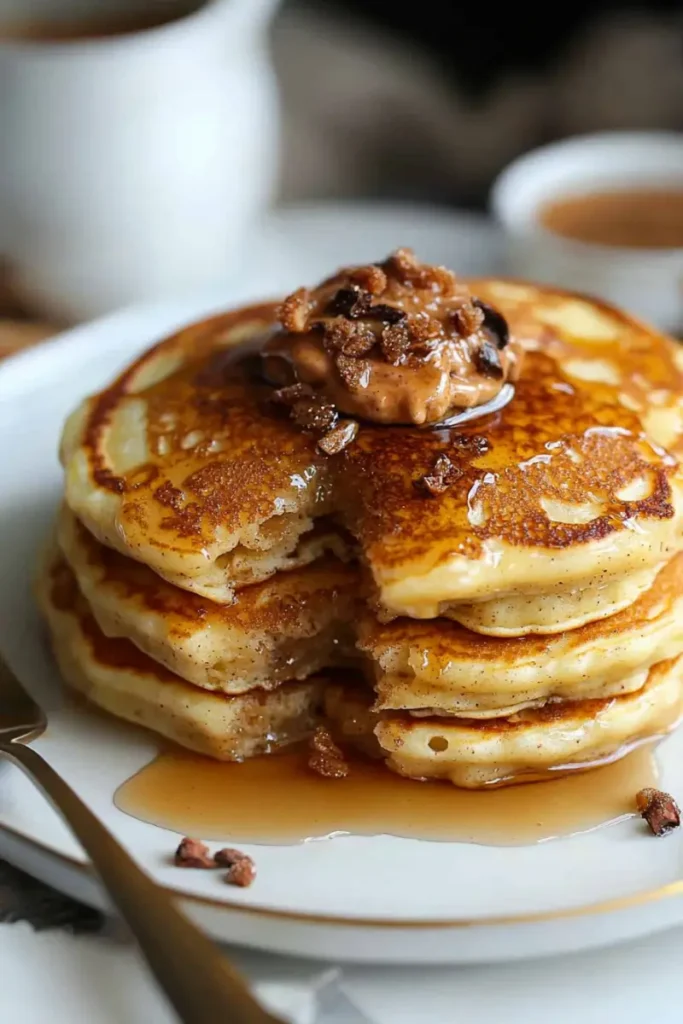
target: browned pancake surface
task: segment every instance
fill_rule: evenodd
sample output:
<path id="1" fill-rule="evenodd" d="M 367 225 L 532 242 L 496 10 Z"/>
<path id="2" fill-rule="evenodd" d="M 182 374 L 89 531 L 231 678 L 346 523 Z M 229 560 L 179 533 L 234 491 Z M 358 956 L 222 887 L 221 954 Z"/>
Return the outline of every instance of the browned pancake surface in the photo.
<path id="1" fill-rule="evenodd" d="M 501 309 L 529 349 L 514 400 L 500 412 L 457 428 L 421 429 L 362 424 L 357 440 L 341 454 L 330 458 L 317 452 L 315 438 L 302 432 L 268 402 L 268 390 L 254 383 L 224 346 L 231 330 L 263 331 L 273 317 L 272 306 L 233 313 L 190 328 L 150 352 L 93 402 L 84 434 L 94 482 L 120 498 L 118 519 L 133 553 L 137 543 L 180 551 L 201 552 L 215 540 L 217 530 L 238 533 L 258 526 L 266 536 L 286 528 L 282 508 L 315 516 L 335 511 L 358 539 L 375 573 L 393 576 L 412 566 L 423 571 L 454 555 L 481 560 L 490 541 L 546 551 L 564 550 L 630 530 L 633 523 L 661 522 L 674 516 L 670 480 L 677 462 L 643 434 L 652 391 L 664 392 L 667 407 L 683 393 L 683 379 L 670 342 L 610 308 L 594 303 L 590 307 L 615 331 L 613 340 L 590 341 L 572 336 L 551 320 L 564 303 L 579 301 L 558 291 L 531 290 L 529 299 L 507 299 L 496 291 L 497 282 L 474 282 L 475 292 Z M 150 461 L 125 473 L 115 473 L 103 457 L 103 438 L 112 416 L 131 392 L 142 389 L 147 408 Z M 459 477 L 443 495 L 425 498 L 414 486 L 444 451 L 458 469 Z M 620 382 L 576 378 L 566 367 L 597 360 L 607 363 Z M 144 376 L 160 357 L 177 357 L 182 366 L 167 378 L 144 389 Z M 566 522 L 562 509 L 567 504 L 589 508 L 583 522 L 570 512 Z"/>

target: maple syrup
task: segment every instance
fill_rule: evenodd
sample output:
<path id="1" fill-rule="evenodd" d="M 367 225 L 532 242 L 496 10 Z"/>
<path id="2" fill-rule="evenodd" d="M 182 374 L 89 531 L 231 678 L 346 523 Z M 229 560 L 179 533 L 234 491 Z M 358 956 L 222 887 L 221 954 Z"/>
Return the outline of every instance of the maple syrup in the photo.
<path id="1" fill-rule="evenodd" d="M 300 749 L 240 763 L 221 763 L 178 749 L 167 751 L 121 786 L 115 797 L 116 807 L 131 816 L 185 835 L 195 835 L 208 840 L 281 845 L 350 834 L 368 836 L 384 834 L 409 838 L 503 846 L 528 844 L 587 831 L 635 814 L 635 794 L 643 787 L 657 785 L 657 771 L 652 742 L 638 746 L 621 759 L 589 771 L 574 772 L 553 780 L 479 791 L 460 790 L 447 783 L 413 781 L 395 775 L 380 762 L 354 758 L 347 778 L 327 780 L 307 768 L 307 750 Z"/>

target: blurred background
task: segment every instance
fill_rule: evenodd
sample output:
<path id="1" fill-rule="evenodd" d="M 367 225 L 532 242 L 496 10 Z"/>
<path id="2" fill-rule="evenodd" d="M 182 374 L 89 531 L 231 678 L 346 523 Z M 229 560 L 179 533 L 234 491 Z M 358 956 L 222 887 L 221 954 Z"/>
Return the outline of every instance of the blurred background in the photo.
<path id="1" fill-rule="evenodd" d="M 506 236 L 529 233 L 528 222 L 515 230 L 498 211 L 498 236 L 483 216 L 493 181 L 516 158 L 548 142 L 582 134 L 633 130 L 670 132 L 665 140 L 644 135 L 626 156 L 595 157 L 584 149 L 582 181 L 550 182 L 563 194 L 588 183 L 584 167 L 610 163 L 610 187 L 625 185 L 637 159 L 645 186 L 676 183 L 683 221 L 683 3 L 583 0 L 546 7 L 436 1 L 419 5 L 380 0 L 0 0 L 0 256 L 6 271 L 0 278 L 0 314 L 24 309 L 60 324 L 85 320 L 122 306 L 227 285 L 248 269 L 261 268 L 264 291 L 292 285 L 285 273 L 316 276 L 330 264 L 374 257 L 388 244 L 414 244 L 424 258 L 451 263 L 465 273 L 494 272 L 491 245 L 502 255 Z M 683 241 L 674 240 L 675 257 L 648 266 L 613 282 L 615 264 L 598 266 L 601 293 L 677 330 L 683 322 Z M 570 277 L 565 260 L 551 275 L 545 251 L 527 263 L 517 254 L 504 268 L 526 277 L 597 290 L 598 273 L 584 263 Z M 300 211 L 297 218 L 268 215 L 274 205 Z M 321 216 L 315 223 L 299 206 L 308 201 Z M 512 220 L 519 189 L 506 202 Z M 637 294 L 650 295 L 649 306 L 630 301 Z M 667 273 L 665 301 L 655 292 Z M 374 201 L 393 204 L 383 215 Z M 573 163 L 563 152 L 559 171 Z M 292 257 L 308 252 L 308 265 Z M 392 225 L 380 232 L 382 214 Z"/>
<path id="2" fill-rule="evenodd" d="M 280 196 L 286 199 L 355 196 L 427 200 L 455 205 L 483 206 L 492 179 L 515 156 L 542 143 L 572 134 L 613 129 L 683 129 L 683 5 L 679 2 L 616 2 L 585 0 L 547 5 L 466 3 L 432 0 L 421 5 L 383 0 L 286 0 L 276 19 L 273 35 L 275 62 L 283 100 L 283 156 Z"/>

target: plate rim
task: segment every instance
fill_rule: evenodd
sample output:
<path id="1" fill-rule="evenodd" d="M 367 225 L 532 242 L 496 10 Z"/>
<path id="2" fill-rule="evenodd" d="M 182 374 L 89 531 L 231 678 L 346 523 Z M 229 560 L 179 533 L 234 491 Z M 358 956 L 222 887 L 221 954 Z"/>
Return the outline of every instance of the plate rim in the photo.
<path id="1" fill-rule="evenodd" d="M 610 914 L 666 899 L 683 896 L 683 878 L 656 888 L 593 903 L 551 911 L 537 911 L 523 914 L 482 916 L 474 918 L 434 919 L 395 919 L 352 917 L 285 910 L 198 895 L 157 880 L 157 884 L 169 893 L 199 907 L 208 907 L 214 910 L 236 911 L 258 917 L 306 924 L 393 930 L 398 929 L 435 930 L 507 927 L 514 925 L 542 924 L 547 922 Z M 31 845 L 43 855 L 51 857 L 88 880 L 98 882 L 97 873 L 87 859 L 79 859 L 0 820 L 0 830 L 17 841 Z"/>

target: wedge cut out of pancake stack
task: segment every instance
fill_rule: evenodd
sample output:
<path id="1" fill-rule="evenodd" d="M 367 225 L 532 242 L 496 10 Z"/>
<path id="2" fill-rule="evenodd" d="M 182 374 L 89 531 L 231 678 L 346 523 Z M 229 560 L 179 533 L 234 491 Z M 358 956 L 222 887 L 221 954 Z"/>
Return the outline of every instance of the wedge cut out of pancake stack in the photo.
<path id="1" fill-rule="evenodd" d="M 89 399 L 68 419 L 61 443 L 66 489 L 52 548 L 40 578 L 40 600 L 65 680 L 110 713 L 148 727 L 193 750 L 227 761 L 262 754 L 304 738 L 322 721 L 344 748 L 357 747 L 403 775 L 475 787 L 537 778 L 619 757 L 636 743 L 667 732 L 679 718 L 683 661 L 683 353 L 673 342 L 608 305 L 554 289 L 490 279 L 463 283 L 447 270 L 425 266 L 403 249 L 380 264 L 343 270 L 314 289 L 301 289 L 280 305 L 244 308 L 188 327 L 144 354 L 103 392 Z"/>

